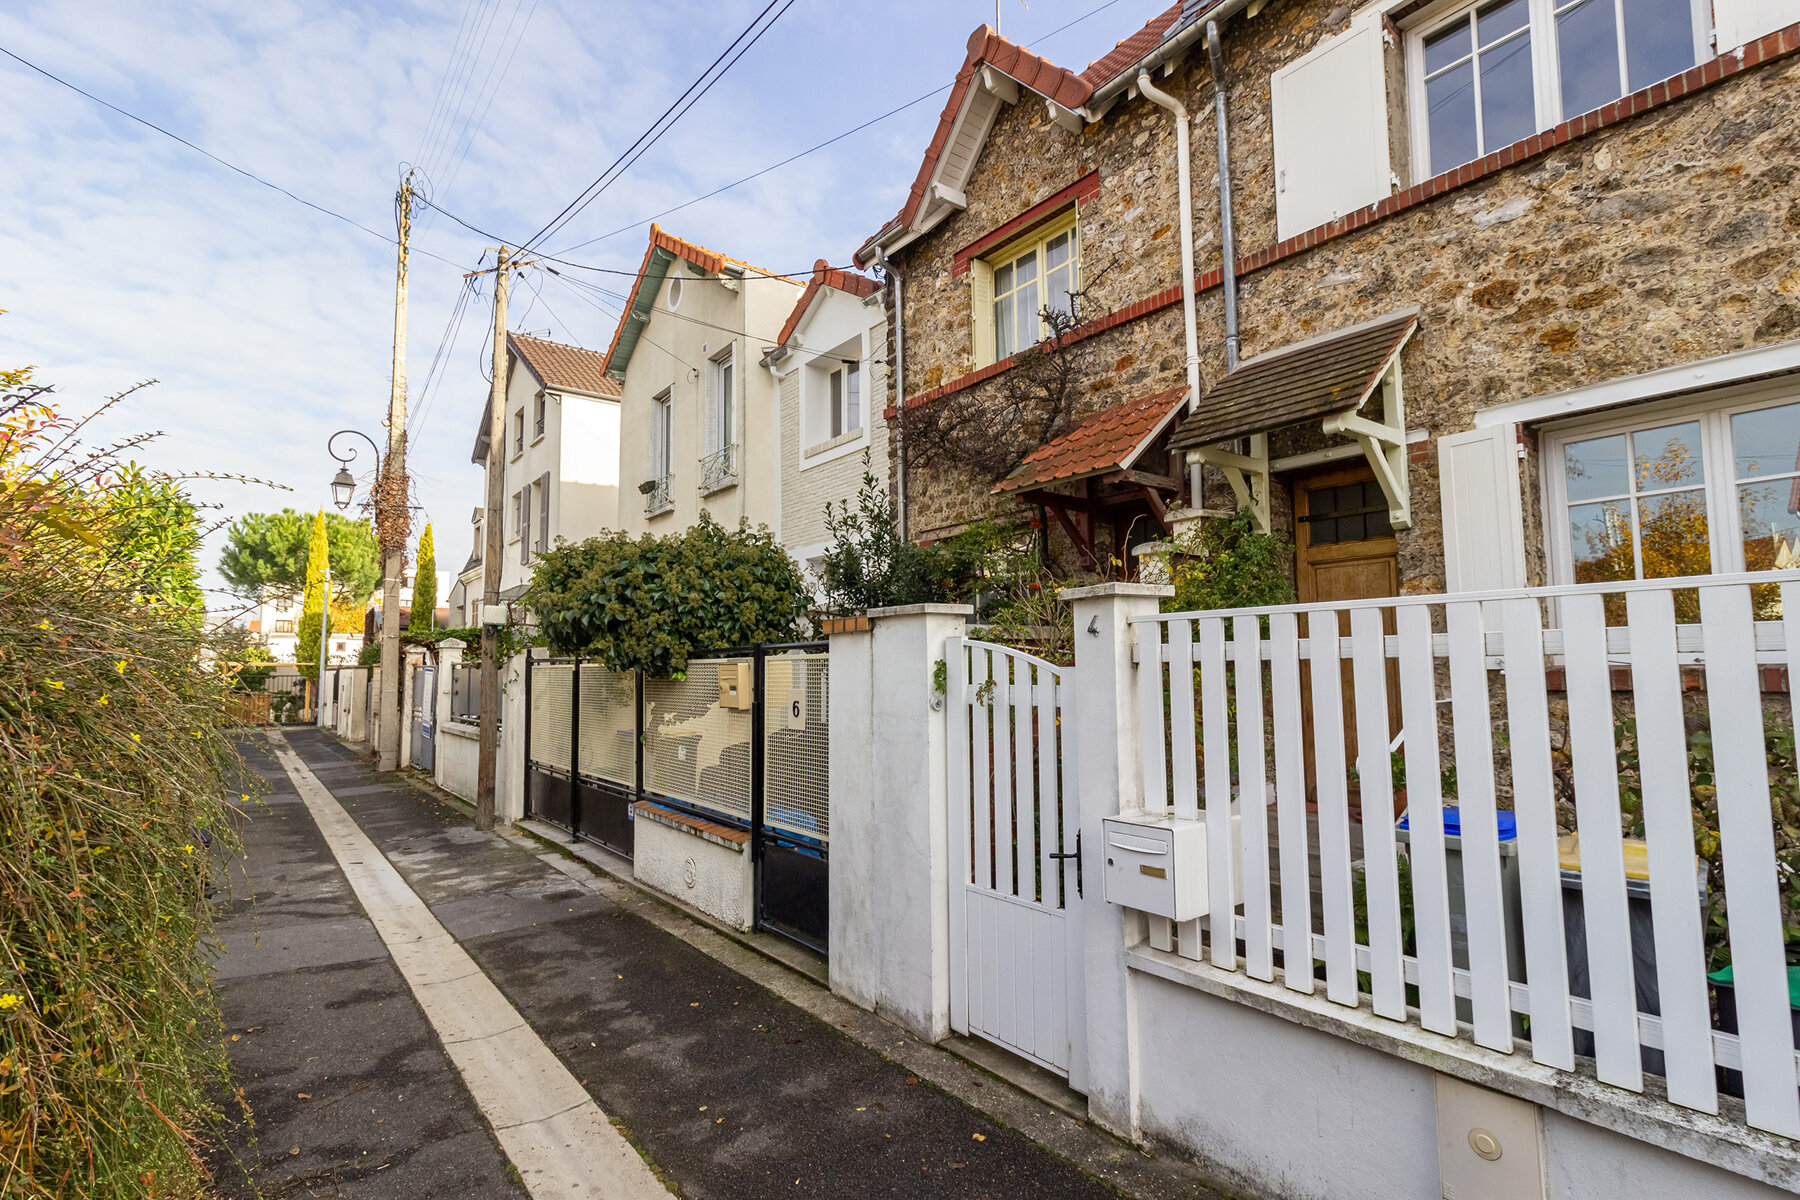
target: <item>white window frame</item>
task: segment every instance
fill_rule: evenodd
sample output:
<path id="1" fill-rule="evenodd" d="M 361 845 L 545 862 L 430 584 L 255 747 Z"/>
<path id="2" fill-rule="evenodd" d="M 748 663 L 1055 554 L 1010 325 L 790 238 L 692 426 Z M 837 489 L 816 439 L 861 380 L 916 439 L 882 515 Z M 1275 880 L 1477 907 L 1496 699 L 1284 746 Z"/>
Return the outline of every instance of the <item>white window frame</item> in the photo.
<path id="1" fill-rule="evenodd" d="M 1545 428 L 1540 435 L 1540 455 L 1542 510 L 1548 556 L 1547 570 L 1551 584 L 1574 584 L 1572 539 L 1569 528 L 1564 448 L 1571 443 L 1695 420 L 1701 425 L 1701 459 L 1705 480 L 1710 568 L 1713 574 L 1744 572 L 1742 528 L 1737 495 L 1739 486 L 1731 440 L 1730 418 L 1745 412 L 1800 403 L 1800 381 L 1791 378 L 1716 391 L 1703 398 L 1690 397 L 1645 403 L 1576 419 Z M 1759 478 L 1779 479 L 1800 473 L 1776 472 Z"/>
<path id="2" fill-rule="evenodd" d="M 717 428 L 710 431 L 709 444 L 720 450 L 735 444 L 737 440 L 736 400 L 737 380 L 735 342 L 709 360 L 708 369 L 711 373 L 710 385 L 717 398 L 717 413 L 707 415 L 709 421 L 717 419 Z"/>
<path id="3" fill-rule="evenodd" d="M 1411 151 L 1420 179 L 1433 178 L 1514 143 L 1489 144 L 1479 134 L 1476 157 L 1440 167 L 1431 164 L 1424 59 L 1424 41 L 1458 19 L 1467 21 L 1476 9 L 1489 6 L 1497 0 L 1442 0 L 1405 20 L 1404 30 Z M 1556 15 L 1573 7 L 1578 0 L 1529 0 L 1528 31 L 1532 41 L 1532 71 L 1537 132 L 1545 131 L 1578 114 L 1562 112 L 1560 66 L 1556 37 Z M 1711 42 L 1712 26 L 1710 0 L 1689 0 L 1696 65 L 1714 58 Z M 1627 0 L 1590 0 L 1615 5 L 1615 34 L 1620 44 L 1620 79 L 1622 87 L 1630 87 L 1624 48 L 1622 9 Z M 1480 109 L 1476 110 L 1479 130 Z"/>
<path id="4" fill-rule="evenodd" d="M 651 418 L 653 424 L 650 441 L 650 451 L 651 479 L 665 479 L 671 476 L 673 459 L 672 437 L 673 433 L 673 404 L 672 389 L 665 389 L 652 399 Z M 659 446 L 656 429 L 660 425 L 661 437 Z"/>
<path id="5" fill-rule="evenodd" d="M 817 354 L 800 367 L 799 461 L 802 470 L 857 453 L 868 446 L 872 424 L 870 409 L 874 373 L 867 334 L 858 334 L 829 352 Z M 846 371 L 845 360 L 855 360 L 860 381 L 860 422 L 854 426 L 845 426 L 834 436 L 830 431 L 832 409 L 831 380 Z"/>
<path id="6" fill-rule="evenodd" d="M 533 423 L 534 435 L 532 439 L 532 445 L 543 438 L 547 431 L 547 421 L 548 399 L 546 393 L 540 390 L 535 397 L 534 419 Z"/>
<path id="7" fill-rule="evenodd" d="M 525 434 L 525 407 L 520 407 L 514 413 L 514 449 L 512 457 L 516 459 L 523 454 L 526 445 Z"/>

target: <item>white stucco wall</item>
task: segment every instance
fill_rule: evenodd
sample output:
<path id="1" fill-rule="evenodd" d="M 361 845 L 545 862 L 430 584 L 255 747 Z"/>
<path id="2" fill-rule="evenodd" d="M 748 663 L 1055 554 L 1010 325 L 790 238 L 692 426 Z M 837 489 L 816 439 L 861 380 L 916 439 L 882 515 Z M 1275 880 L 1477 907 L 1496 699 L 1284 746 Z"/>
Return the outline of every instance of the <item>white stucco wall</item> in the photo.
<path id="1" fill-rule="evenodd" d="M 633 825 L 633 875 L 637 881 L 673 897 L 734 928 L 747 931 L 753 927 L 753 872 L 748 846 L 730 847 L 648 817 L 640 809 Z"/>
<path id="2" fill-rule="evenodd" d="M 772 378 L 757 365 L 766 346 L 774 342 L 802 287 L 796 282 L 750 274 L 734 280 L 696 274 L 685 261 L 676 260 L 660 286 L 649 319 L 633 351 L 624 379 L 620 426 L 621 468 L 618 527 L 634 534 L 649 531 L 664 535 L 694 524 L 703 509 L 729 529 L 746 517 L 752 525 L 777 526 L 777 418 Z M 729 345 L 734 349 L 734 428 L 740 449 L 738 485 L 701 496 L 699 466 L 706 453 L 706 383 L 703 368 Z M 666 387 L 672 397 L 671 510 L 650 518 L 636 486 L 651 474 L 650 410 L 653 401 Z M 666 302 L 670 279 L 682 279 L 680 306 L 672 313 Z"/>
<path id="3" fill-rule="evenodd" d="M 479 731 L 476 726 L 441 720 L 438 726 L 434 778 L 438 785 L 451 793 L 471 802 L 475 801 L 478 767 Z"/>
<path id="4" fill-rule="evenodd" d="M 823 553 L 829 541 L 825 523 L 825 504 L 854 500 L 862 482 L 866 452 L 869 467 L 885 488 L 888 478 L 888 423 L 880 415 L 886 402 L 886 323 L 878 292 L 874 304 L 833 288 L 821 288 L 790 340 L 791 351 L 773 366 L 780 402 L 780 528 L 783 545 L 803 564 Z M 862 370 L 861 431 L 832 438 L 825 420 L 828 373 L 850 357 L 859 361 Z"/>

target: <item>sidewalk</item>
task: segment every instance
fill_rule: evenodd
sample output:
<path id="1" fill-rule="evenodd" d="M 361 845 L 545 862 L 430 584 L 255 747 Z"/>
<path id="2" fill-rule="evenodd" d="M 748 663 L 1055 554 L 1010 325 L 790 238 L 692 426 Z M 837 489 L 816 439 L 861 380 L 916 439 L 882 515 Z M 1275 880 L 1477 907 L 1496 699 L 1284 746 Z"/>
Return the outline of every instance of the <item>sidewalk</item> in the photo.
<path id="1" fill-rule="evenodd" d="M 1104 1197 L 1114 1190 L 936 1086 L 913 1063 L 950 1058 L 820 992 L 815 983 L 764 960 L 746 976 L 690 943 L 722 938 L 700 927 L 672 932 L 685 919 L 638 896 L 522 838 L 476 833 L 460 812 L 392 777 L 379 777 L 334 740 L 307 730 L 288 732 L 289 743 L 421 901 L 643 1155 L 683 1196 Z M 257 1178 L 268 1195 L 527 1195 L 309 818 L 276 767 L 269 809 L 253 813 L 247 833 L 246 897 L 222 929 L 221 991 L 236 1069 L 258 1121 Z M 988 1078 L 996 1107 L 1073 1159 L 1093 1158 L 1096 1138 L 1112 1146 L 1100 1169 L 1143 1157 Z M 832 1025 L 781 996 L 808 989 L 848 1015 Z M 962 1064 L 955 1090 L 982 1089 L 979 1072 Z M 1199 1194 L 1177 1183 L 1138 1194 Z"/>

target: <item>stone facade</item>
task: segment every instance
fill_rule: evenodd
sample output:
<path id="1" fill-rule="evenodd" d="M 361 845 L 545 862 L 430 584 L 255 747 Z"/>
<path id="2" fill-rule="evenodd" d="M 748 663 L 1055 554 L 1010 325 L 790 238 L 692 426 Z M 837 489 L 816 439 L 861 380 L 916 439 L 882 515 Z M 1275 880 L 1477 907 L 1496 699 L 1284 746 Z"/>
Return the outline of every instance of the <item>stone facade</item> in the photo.
<path id="1" fill-rule="evenodd" d="M 1277 0 L 1251 19 L 1236 18 L 1224 28 L 1243 355 L 1249 357 L 1416 303 L 1422 326 L 1402 355 L 1407 424 L 1437 436 L 1470 428 L 1477 409 L 1800 337 L 1800 70 L 1800 33 L 1773 34 L 1773 62 L 1741 58 L 1719 82 L 1547 147 L 1524 146 L 1510 165 L 1451 180 L 1438 193 L 1339 231 L 1343 222 L 1277 245 L 1270 74 L 1349 26 L 1353 10 L 1329 0 Z M 993 379 L 963 383 L 974 367 L 968 278 L 953 271 L 955 251 L 1090 172 L 1099 172 L 1099 190 L 1081 209 L 1082 316 L 1094 366 L 1082 404 L 1088 411 L 1183 381 L 1174 117 L 1140 97 L 1124 99 L 1078 136 L 1048 121 L 1042 103 L 1022 90 L 1020 103 L 1002 109 L 965 191 L 969 206 L 891 256 L 905 283 L 905 380 L 892 402 L 980 403 L 999 387 Z M 1203 54 L 1189 53 L 1157 86 L 1184 101 L 1192 117 L 1194 229 L 1203 381 L 1218 381 L 1225 369 L 1211 82 Z M 1412 527 L 1398 536 L 1403 591 L 1438 592 L 1446 586 L 1434 441 L 1411 454 Z M 913 536 L 928 539 L 994 507 L 985 487 L 949 472 L 915 471 L 907 482 Z M 1527 429 L 1524 508 L 1531 583 L 1545 581 L 1535 445 Z M 1323 445 L 1315 425 L 1272 435 L 1274 458 Z M 1402 114 L 1391 158 L 1398 189 L 1411 187 Z M 1292 533 L 1291 505 L 1279 476 L 1274 491 L 1277 529 Z M 1386 50 L 1390 80 L 1403 79 L 1402 42 Z M 1226 503 L 1224 486 L 1207 486 L 1206 506 Z"/>

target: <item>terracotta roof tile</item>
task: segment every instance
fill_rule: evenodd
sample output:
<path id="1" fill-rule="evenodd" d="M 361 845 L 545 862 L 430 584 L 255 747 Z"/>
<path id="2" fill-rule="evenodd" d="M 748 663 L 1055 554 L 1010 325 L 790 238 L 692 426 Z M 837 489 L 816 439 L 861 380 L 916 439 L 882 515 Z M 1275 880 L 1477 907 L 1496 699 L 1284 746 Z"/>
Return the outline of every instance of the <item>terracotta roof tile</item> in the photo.
<path id="1" fill-rule="evenodd" d="M 691 263 L 712 274 L 721 274 L 728 263 L 748 274 L 797 281 L 677 237 L 661 229 L 658 224 L 652 223 L 646 251 L 606 356 L 609 363 L 620 342 L 626 327 L 632 319 L 632 313 L 649 270 L 653 255 L 660 249 Z"/>
<path id="2" fill-rule="evenodd" d="M 1138 456 L 1178 413 L 1187 393 L 1183 385 L 1107 408 L 1089 416 L 1030 453 L 1013 473 L 994 487 L 996 493 L 1014 492 L 1131 467 Z"/>
<path id="3" fill-rule="evenodd" d="M 855 258 L 861 264 L 877 240 L 889 232 L 910 223 L 916 215 L 957 118 L 961 112 L 975 74 L 982 65 L 990 65 L 1034 91 L 1074 110 L 1084 104 L 1093 89 L 1082 76 L 1062 68 L 997 34 L 985 23 L 970 36 L 965 62 L 960 69 L 913 184 L 900 212 L 859 248 Z"/>
<path id="4" fill-rule="evenodd" d="M 605 375 L 606 356 L 600 353 L 516 333 L 508 333 L 509 346 L 546 388 L 563 389 L 615 399 L 621 395 L 620 385 Z"/>
<path id="5" fill-rule="evenodd" d="M 775 343 L 778 347 L 786 345 L 821 289 L 828 287 L 865 299 L 879 290 L 881 285 L 874 279 L 845 270 L 831 267 L 826 259 L 821 258 L 815 262 L 812 276 L 786 321 Z"/>

